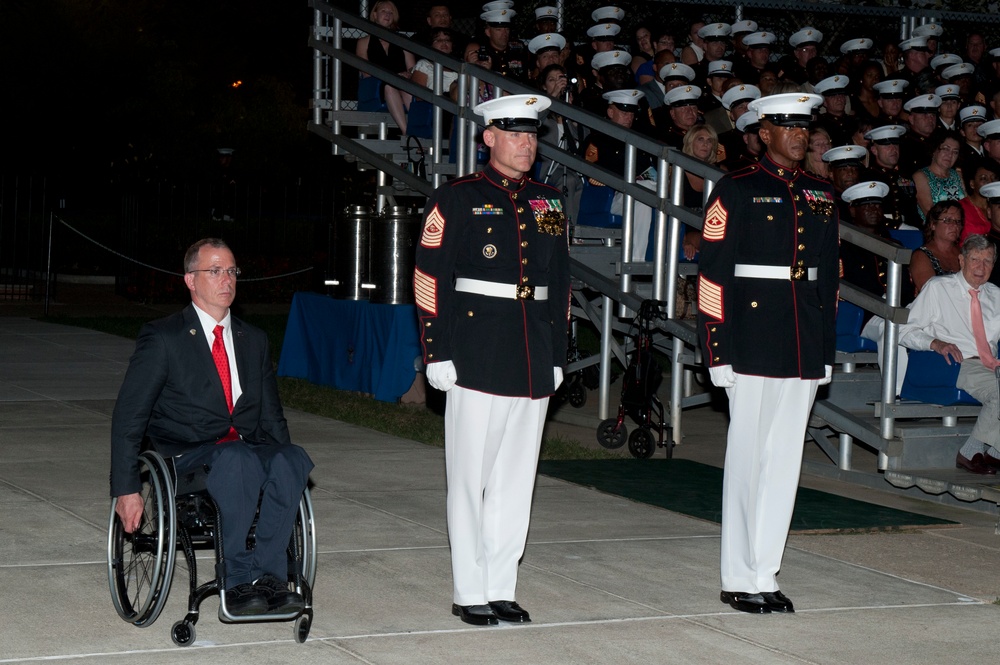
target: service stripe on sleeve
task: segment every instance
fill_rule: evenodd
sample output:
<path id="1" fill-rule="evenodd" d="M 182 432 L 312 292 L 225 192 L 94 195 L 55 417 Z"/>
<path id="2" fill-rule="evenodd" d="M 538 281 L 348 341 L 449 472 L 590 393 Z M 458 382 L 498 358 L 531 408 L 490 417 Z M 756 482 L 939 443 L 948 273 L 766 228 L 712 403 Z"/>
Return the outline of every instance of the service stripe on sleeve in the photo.
<path id="1" fill-rule="evenodd" d="M 422 234 L 420 243 L 422 247 L 434 249 L 441 246 L 445 223 L 445 219 L 436 204 L 434 209 L 427 215 Z"/>
<path id="2" fill-rule="evenodd" d="M 723 311 L 723 290 L 722 286 L 711 281 L 702 274 L 699 277 L 698 306 L 701 312 L 712 319 L 720 322 L 724 320 Z"/>
<path id="3" fill-rule="evenodd" d="M 415 269 L 414 278 L 415 301 L 418 307 L 432 315 L 437 316 L 436 299 L 436 280 L 435 278 L 420 271 L 419 269 Z"/>
<path id="4" fill-rule="evenodd" d="M 704 239 L 710 241 L 719 241 L 724 239 L 725 235 L 728 212 L 721 202 L 721 199 L 717 199 L 706 211 L 703 232 Z"/>

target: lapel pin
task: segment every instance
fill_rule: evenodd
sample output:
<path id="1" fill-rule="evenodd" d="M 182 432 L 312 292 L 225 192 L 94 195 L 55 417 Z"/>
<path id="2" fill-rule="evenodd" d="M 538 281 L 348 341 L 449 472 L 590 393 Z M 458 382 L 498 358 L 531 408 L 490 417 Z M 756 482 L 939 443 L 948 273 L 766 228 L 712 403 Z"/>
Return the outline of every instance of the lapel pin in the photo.
<path id="1" fill-rule="evenodd" d="M 192 328 L 192 329 L 189 330 L 189 333 L 193 336 L 197 335 L 196 334 L 196 330 Z"/>

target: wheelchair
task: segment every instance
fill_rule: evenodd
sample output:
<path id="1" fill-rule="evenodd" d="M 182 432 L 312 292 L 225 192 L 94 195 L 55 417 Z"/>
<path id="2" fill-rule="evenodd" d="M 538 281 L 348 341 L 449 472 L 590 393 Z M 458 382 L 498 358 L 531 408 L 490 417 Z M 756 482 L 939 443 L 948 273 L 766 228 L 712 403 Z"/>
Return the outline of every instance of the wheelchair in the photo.
<path id="1" fill-rule="evenodd" d="M 190 575 L 187 616 L 172 625 L 170 638 L 178 646 L 188 646 L 195 641 L 200 602 L 213 595 L 220 596 L 219 620 L 226 623 L 274 621 L 294 621 L 294 637 L 298 643 L 306 642 L 313 619 L 312 592 L 316 571 L 316 540 L 311 499 L 308 487 L 303 491 L 288 547 L 289 579 L 304 599 L 304 610 L 295 613 L 237 616 L 228 612 L 225 601 L 222 538 L 215 538 L 216 525 L 221 524 L 221 515 L 205 488 L 205 474 L 189 473 L 178 479 L 172 461 L 151 450 L 140 452 L 139 461 L 144 515 L 137 530 L 131 534 L 125 532 L 115 512 L 117 497 L 112 500 L 108 532 L 108 580 L 115 610 L 122 619 L 138 627 L 148 627 L 156 621 L 165 605 L 171 586 L 178 547 L 183 551 Z M 214 548 L 216 556 L 216 578 L 198 585 L 196 550 Z M 248 543 L 253 545 L 255 524 L 248 538 Z"/>

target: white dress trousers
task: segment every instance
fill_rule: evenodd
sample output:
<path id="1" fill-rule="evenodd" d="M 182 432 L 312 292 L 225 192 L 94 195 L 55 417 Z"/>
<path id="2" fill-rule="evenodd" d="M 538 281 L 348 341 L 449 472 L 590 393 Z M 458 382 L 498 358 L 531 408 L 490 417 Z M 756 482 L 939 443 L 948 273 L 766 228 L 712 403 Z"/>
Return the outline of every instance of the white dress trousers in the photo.
<path id="1" fill-rule="evenodd" d="M 753 593 L 777 591 L 779 587 L 775 578 L 780 568 L 791 520 L 800 473 L 806 428 L 819 381 L 794 378 L 771 378 L 736 373 L 736 385 L 728 390 L 731 421 L 728 433 L 723 486 L 723 509 L 721 539 L 721 583 L 724 591 Z"/>
<path id="2" fill-rule="evenodd" d="M 454 584 L 453 601 L 459 605 L 482 605 L 490 601 L 515 600 L 518 564 L 525 547 L 542 432 L 549 399 L 497 396 L 456 386 L 448 391 L 445 416 L 447 490 L 447 514 Z"/>

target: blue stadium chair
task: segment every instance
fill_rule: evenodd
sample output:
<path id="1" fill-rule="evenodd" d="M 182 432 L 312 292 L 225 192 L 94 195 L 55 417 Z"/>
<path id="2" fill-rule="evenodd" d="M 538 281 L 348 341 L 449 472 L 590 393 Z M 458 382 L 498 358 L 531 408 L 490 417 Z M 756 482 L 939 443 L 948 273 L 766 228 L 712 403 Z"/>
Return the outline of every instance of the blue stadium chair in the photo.
<path id="1" fill-rule="evenodd" d="M 434 106 L 430 102 L 423 100 L 414 98 L 411 103 L 407 112 L 407 135 L 419 138 L 430 139 L 433 137 L 433 112 Z"/>
<path id="2" fill-rule="evenodd" d="M 582 189 L 579 212 L 577 225 L 608 228 L 622 228 L 622 215 L 614 215 L 610 213 L 612 202 L 616 192 L 612 187 L 596 186 L 586 183 Z"/>
<path id="3" fill-rule="evenodd" d="M 358 89 L 358 110 L 368 112 L 387 112 L 387 107 L 381 93 L 382 81 L 374 77 L 368 77 L 360 79 Z"/>
<path id="4" fill-rule="evenodd" d="M 923 245 L 923 234 L 921 230 L 899 229 L 892 229 L 889 233 L 892 238 L 908 249 L 915 250 Z"/>
<path id="5" fill-rule="evenodd" d="M 909 350 L 907 370 L 900 393 L 901 398 L 946 406 L 968 404 L 973 406 L 981 403 L 964 391 L 957 388 L 956 383 L 961 364 L 953 363 L 949 365 L 942 355 L 934 351 L 919 351 Z"/>
<path id="6" fill-rule="evenodd" d="M 873 352 L 877 350 L 876 342 L 860 336 L 865 314 L 865 310 L 847 301 L 840 301 L 838 305 L 836 324 L 836 350 L 846 353 Z"/>

